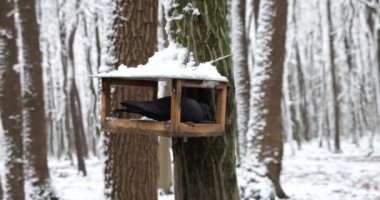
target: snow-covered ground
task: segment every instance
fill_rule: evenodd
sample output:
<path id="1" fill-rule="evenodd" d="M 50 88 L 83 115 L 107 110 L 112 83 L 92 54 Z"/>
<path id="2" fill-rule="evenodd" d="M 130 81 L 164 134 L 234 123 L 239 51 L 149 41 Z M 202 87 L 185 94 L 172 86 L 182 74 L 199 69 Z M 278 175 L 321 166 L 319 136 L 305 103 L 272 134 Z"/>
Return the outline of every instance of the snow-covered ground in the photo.
<path id="1" fill-rule="evenodd" d="M 286 193 L 294 200 L 380 200 L 380 149 L 375 149 L 373 152 L 369 151 L 364 141 L 360 149 L 347 142 L 343 142 L 343 153 L 337 154 L 330 152 L 324 148 L 318 148 L 318 144 L 314 142 L 302 145 L 302 150 L 297 150 L 293 154 L 289 145 L 286 145 L 283 167 L 282 184 Z M 49 165 L 51 172 L 52 181 L 56 189 L 58 196 L 65 200 L 103 200 L 103 161 L 96 158 L 86 160 L 88 176 L 84 177 L 78 175 L 76 168 L 67 161 L 50 160 Z M 159 200 L 170 200 L 174 199 L 172 194 L 171 196 L 160 196 Z M 374 147 L 380 148 L 380 141 L 376 141 Z M 3 172 L 2 165 L 0 165 L 1 172 Z"/>
<path id="2" fill-rule="evenodd" d="M 104 199 L 103 195 L 104 187 L 103 169 L 102 160 L 97 158 L 96 158 L 86 160 L 87 174 L 85 177 L 79 174 L 75 166 L 74 166 L 68 161 L 64 161 L 50 160 L 49 165 L 52 181 L 58 197 L 59 197 L 63 200 L 102 200 Z"/>
<path id="3" fill-rule="evenodd" d="M 288 145 L 286 147 L 282 177 L 282 184 L 286 193 L 293 199 L 300 200 L 380 200 L 380 141 L 375 142 L 375 151 L 369 151 L 367 141 L 362 140 L 361 149 L 352 144 L 345 142 L 342 147 L 343 153 L 335 154 L 323 148 L 318 148 L 318 143 L 312 143 L 302 146 L 302 150 L 296 151 L 293 156 Z"/>

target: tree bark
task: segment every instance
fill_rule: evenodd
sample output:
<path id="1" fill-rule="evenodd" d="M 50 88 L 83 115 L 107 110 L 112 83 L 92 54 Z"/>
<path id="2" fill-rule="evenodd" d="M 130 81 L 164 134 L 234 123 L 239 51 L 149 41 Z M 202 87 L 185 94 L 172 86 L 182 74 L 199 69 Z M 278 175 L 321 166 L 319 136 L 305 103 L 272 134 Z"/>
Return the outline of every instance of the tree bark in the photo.
<path id="1" fill-rule="evenodd" d="M 247 45 L 249 45 L 246 39 L 245 18 L 245 0 L 233 0 L 231 4 L 231 21 L 232 49 L 234 49 L 233 56 L 233 72 L 235 83 L 236 94 L 235 94 L 237 114 L 238 140 L 239 157 L 243 156 L 246 152 L 246 146 L 247 142 L 246 133 L 248 128 L 249 112 L 250 88 L 250 84 L 248 64 L 247 57 Z"/>
<path id="2" fill-rule="evenodd" d="M 157 137 L 153 136 L 140 135 L 136 132 L 131 131 L 127 133 L 106 133 L 106 140 L 105 186 L 107 198 L 113 199 L 153 200 L 157 199 L 157 177 L 158 173 L 157 152 Z M 157 32 L 157 1 L 145 0 L 119 0 L 114 3 L 113 11 L 114 17 L 112 25 L 113 33 L 108 36 L 111 43 L 108 49 L 109 58 L 107 65 L 117 68 L 121 63 L 131 67 L 146 63 L 149 57 L 152 56 L 156 48 L 157 40 L 156 36 Z M 131 87 L 126 89 L 116 88 L 116 93 L 114 96 L 117 102 L 127 99 L 134 100 L 147 100 L 152 98 L 153 93 L 148 93 L 146 89 L 142 87 Z"/>
<path id="3" fill-rule="evenodd" d="M 235 163 L 236 159 L 235 155 L 236 125 L 236 111 L 234 99 L 234 86 L 229 87 L 226 118 L 226 128 L 225 135 L 220 137 L 200 138 L 173 139 L 173 149 L 175 165 L 175 198 L 179 200 L 202 199 L 206 200 L 210 199 L 217 200 L 230 200 L 239 199 L 236 177 Z M 184 14 L 184 18 L 171 25 L 173 29 L 173 36 L 177 42 L 188 48 L 195 58 L 196 62 L 203 62 L 212 60 L 222 56 L 230 54 L 229 40 L 228 35 L 228 27 L 226 19 L 227 15 L 227 1 L 204 1 L 200 0 L 192 1 L 193 6 L 199 10 L 200 14 L 198 15 L 188 12 L 183 13 L 182 9 L 190 2 L 186 0 L 180 0 L 176 12 Z M 219 71 L 233 82 L 230 59 L 226 59 L 216 63 Z M 212 102 L 210 93 L 196 91 L 195 95 L 200 101 L 213 103 Z M 192 91 L 188 90 L 188 95 L 192 95 Z M 182 30 L 178 32 L 175 30 Z"/>
<path id="4" fill-rule="evenodd" d="M 56 0 L 57 5 L 56 6 L 57 10 L 58 26 L 59 31 L 60 53 L 60 59 L 62 67 L 63 75 L 62 80 L 63 78 L 63 84 L 62 89 L 63 97 L 61 101 L 65 110 L 62 115 L 63 115 L 60 120 L 60 124 L 63 130 L 62 143 L 67 143 L 62 145 L 64 148 L 63 150 L 67 157 L 72 161 L 72 157 L 71 153 L 73 150 L 73 139 L 71 134 L 72 132 L 71 114 L 68 87 L 69 82 L 68 78 L 68 60 L 67 51 L 68 51 L 66 42 L 67 38 L 66 15 L 66 14 L 63 10 L 67 0 L 63 0 L 61 3 L 59 0 Z"/>
<path id="5" fill-rule="evenodd" d="M 3 191 L 1 181 L 1 175 L 0 177 L 0 199 L 3 199 Z"/>
<path id="6" fill-rule="evenodd" d="M 14 4 L 10 1 L 1 1 L 0 4 L 0 111 L 1 121 L 3 125 L 5 153 L 5 190 L 4 192 L 7 199 L 22 200 L 25 198 L 24 187 L 23 156 L 22 118 L 21 94 L 20 77 L 19 73 L 15 71 L 14 67 L 17 63 L 17 48 L 16 41 L 17 35 L 13 16 L 8 16 L 10 12 L 14 9 Z M 2 187 L 0 183 L 0 199 L 2 199 L 3 193 Z"/>
<path id="7" fill-rule="evenodd" d="M 327 26 L 329 37 L 329 49 L 330 51 L 328 63 L 330 67 L 332 80 L 332 86 L 333 102 L 334 124 L 334 148 L 335 152 L 339 152 L 341 151 L 340 144 L 340 107 L 338 97 L 338 91 L 339 87 L 338 82 L 338 78 L 336 72 L 337 68 L 336 70 L 335 57 L 336 57 L 334 45 L 334 39 L 335 41 L 333 30 L 332 19 L 331 15 L 332 11 L 331 0 L 327 0 L 327 14 L 328 26 Z"/>
<path id="8" fill-rule="evenodd" d="M 39 44 L 39 27 L 36 19 L 35 0 L 16 0 L 17 9 L 18 13 L 19 33 L 21 48 L 20 56 L 21 78 L 21 91 L 23 111 L 23 130 L 25 137 L 25 154 L 28 161 L 29 180 L 31 180 L 32 191 L 31 198 L 33 199 L 46 198 L 53 198 L 54 194 L 50 186 L 49 177 L 49 171 L 47 163 L 47 139 L 45 115 L 43 82 L 41 61 L 42 59 Z"/>
<path id="9" fill-rule="evenodd" d="M 253 110 L 250 125 L 253 136 L 252 147 L 254 151 L 258 152 L 258 159 L 265 164 L 268 170 L 268 175 L 275 187 L 276 193 L 279 198 L 286 198 L 286 195 L 282 189 L 280 183 L 280 176 L 282 163 L 283 149 L 282 124 L 281 113 L 282 81 L 285 50 L 285 38 L 287 19 L 287 0 L 282 0 L 278 1 L 274 0 L 260 0 L 260 10 L 258 18 L 258 30 L 257 28 L 255 63 L 251 79 L 256 81 L 252 82 L 251 88 L 252 102 L 252 106 Z"/>
<path id="10" fill-rule="evenodd" d="M 87 149 L 87 145 L 85 139 L 85 133 L 83 124 L 83 120 L 81 107 L 81 103 L 79 93 L 76 84 L 75 73 L 74 46 L 74 39 L 76 32 L 78 24 L 78 15 L 75 16 L 75 21 L 70 29 L 69 34 L 67 40 L 67 50 L 68 48 L 67 55 L 68 63 L 67 67 L 69 71 L 68 82 L 69 80 L 67 91 L 68 100 L 70 107 L 71 114 L 72 130 L 76 152 L 78 164 L 78 171 L 81 172 L 85 177 L 87 174 L 84 159 L 88 152 Z M 80 2 L 81 1 L 77 0 L 76 5 L 76 10 L 78 10 Z"/>

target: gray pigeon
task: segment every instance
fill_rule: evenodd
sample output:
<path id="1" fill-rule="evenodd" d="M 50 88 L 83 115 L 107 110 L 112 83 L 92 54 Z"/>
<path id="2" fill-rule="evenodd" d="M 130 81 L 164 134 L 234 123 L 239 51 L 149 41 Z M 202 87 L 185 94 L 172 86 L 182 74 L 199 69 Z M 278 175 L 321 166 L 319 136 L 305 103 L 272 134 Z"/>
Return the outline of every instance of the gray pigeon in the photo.
<path id="1" fill-rule="evenodd" d="M 140 114 L 149 118 L 160 121 L 166 121 L 170 120 L 171 96 L 161 98 L 151 101 L 122 101 L 120 104 L 124 106 L 124 109 L 118 109 L 117 111 Z M 191 98 L 186 97 L 182 97 L 181 102 L 181 122 L 187 122 L 198 123 L 204 121 L 210 120 L 210 115 L 209 108 L 206 104 L 197 102 L 197 101 Z"/>

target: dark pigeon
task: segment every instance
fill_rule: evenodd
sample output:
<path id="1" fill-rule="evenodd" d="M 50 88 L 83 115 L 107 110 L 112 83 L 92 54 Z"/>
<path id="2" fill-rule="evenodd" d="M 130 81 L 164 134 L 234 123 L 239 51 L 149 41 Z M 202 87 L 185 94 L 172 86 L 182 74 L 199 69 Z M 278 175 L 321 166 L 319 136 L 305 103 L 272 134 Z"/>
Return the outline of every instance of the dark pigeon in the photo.
<path id="1" fill-rule="evenodd" d="M 149 118 L 160 121 L 166 121 L 170 120 L 171 97 L 169 96 L 150 101 L 122 101 L 120 104 L 124 106 L 124 109 L 118 109 L 117 111 L 140 114 Z M 189 122 L 198 123 L 204 121 L 209 120 L 210 117 L 209 108 L 206 104 L 197 102 L 196 100 L 186 97 L 182 97 L 181 102 L 181 122 Z"/>

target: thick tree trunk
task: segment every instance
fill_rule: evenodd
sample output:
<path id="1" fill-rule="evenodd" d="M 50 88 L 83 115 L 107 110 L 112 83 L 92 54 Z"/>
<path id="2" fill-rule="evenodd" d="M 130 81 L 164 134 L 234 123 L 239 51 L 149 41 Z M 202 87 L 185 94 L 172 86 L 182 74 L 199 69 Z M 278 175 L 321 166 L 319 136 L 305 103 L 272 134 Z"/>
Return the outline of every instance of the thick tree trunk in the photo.
<path id="1" fill-rule="evenodd" d="M 44 102 L 43 77 L 41 62 L 42 59 L 39 44 L 39 29 L 36 18 L 35 4 L 35 0 L 18 0 L 16 1 L 18 12 L 19 33 L 21 48 L 20 56 L 21 60 L 21 88 L 23 111 L 23 131 L 25 135 L 25 154 L 28 161 L 29 173 L 29 180 L 31 180 L 32 190 L 31 198 L 52 198 L 52 192 L 49 180 L 49 171 L 47 163 L 47 139 Z"/>
<path id="2" fill-rule="evenodd" d="M 15 26 L 15 21 L 13 17 L 9 17 L 8 15 L 14 8 L 13 2 L 9 1 L 1 1 L 0 4 L 0 115 L 4 130 L 5 162 L 5 195 L 7 199 L 23 200 L 25 195 L 24 190 L 23 153 L 22 122 L 21 90 L 19 73 L 16 72 L 13 67 L 17 64 L 17 51 L 16 40 L 17 36 Z M 2 199 L 3 193 L 0 177 L 0 199 Z"/>
<path id="3" fill-rule="evenodd" d="M 234 87 L 230 87 L 227 99 L 226 133 L 223 137 L 201 138 L 173 139 L 173 147 L 175 166 L 175 195 L 177 200 L 188 200 L 192 199 L 203 200 L 230 200 L 239 199 L 237 186 L 235 164 L 236 159 L 235 155 L 236 125 L 236 114 L 234 98 Z M 176 41 L 187 47 L 193 54 L 196 61 L 203 62 L 215 59 L 230 53 L 227 20 L 227 1 L 208 1 L 196 0 L 191 3 L 199 10 L 200 14 L 196 15 L 191 12 L 186 12 L 183 19 L 172 24 L 174 37 Z M 226 59 L 216 63 L 219 71 L 233 82 L 230 59 Z M 197 91 L 198 96 L 193 96 L 199 98 L 205 102 L 211 102 L 210 94 L 206 92 L 199 96 L 199 91 Z M 190 2 L 186 0 L 180 0 L 177 9 L 178 13 L 183 13 L 182 9 Z M 188 94 L 192 94 L 189 89 Z M 182 30 L 178 32 L 175 30 Z"/>
<path id="4" fill-rule="evenodd" d="M 157 152 L 157 137 L 153 136 L 138 135 L 137 131 L 127 133 L 106 133 L 106 153 L 105 180 L 106 196 L 110 199 L 153 200 L 157 199 L 157 177 L 158 173 Z M 131 67 L 146 63 L 149 57 L 152 56 L 156 48 L 157 40 L 156 36 L 157 32 L 157 0 L 119 0 L 115 2 L 113 9 L 114 18 L 112 24 L 113 32 L 109 37 L 111 43 L 108 49 L 108 53 L 111 58 L 107 64 L 114 67 L 124 64 Z M 117 88 L 115 98 L 119 103 L 121 99 L 141 100 L 146 100 L 151 99 L 154 94 L 147 92 L 145 88 L 141 87 L 133 87 L 126 89 Z"/>
<path id="5" fill-rule="evenodd" d="M 254 109 L 252 113 L 253 117 L 250 124 L 254 135 L 253 148 L 259 152 L 259 160 L 265 163 L 268 170 L 268 174 L 274 185 L 278 197 L 285 198 L 286 196 L 281 187 L 280 182 L 280 176 L 282 163 L 283 149 L 282 124 L 281 113 L 282 81 L 285 50 L 285 36 L 287 20 L 287 0 L 282 0 L 278 1 L 274 0 L 260 0 L 260 10 L 258 18 L 258 25 L 256 41 L 257 41 L 255 60 L 255 64 L 253 73 L 252 80 L 257 80 L 252 83 L 252 103 Z"/>

